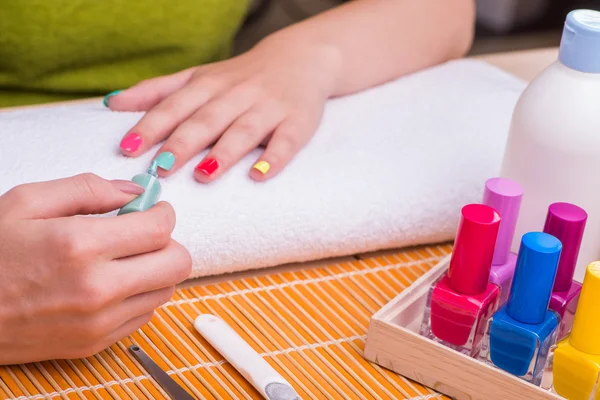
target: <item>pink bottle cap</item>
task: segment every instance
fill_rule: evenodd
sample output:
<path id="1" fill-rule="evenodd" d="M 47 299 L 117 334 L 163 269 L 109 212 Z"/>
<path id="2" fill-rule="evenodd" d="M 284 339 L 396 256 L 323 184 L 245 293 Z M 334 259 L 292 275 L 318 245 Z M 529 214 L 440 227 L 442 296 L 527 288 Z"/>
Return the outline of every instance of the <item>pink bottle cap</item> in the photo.
<path id="1" fill-rule="evenodd" d="M 524 190 L 520 184 L 512 180 L 504 178 L 492 178 L 486 181 L 483 199 L 483 204 L 490 206 L 497 211 L 501 218 L 500 226 L 492 263 L 494 265 L 501 265 L 507 263 L 509 259 L 510 250 L 516 227 L 521 202 Z"/>
<path id="2" fill-rule="evenodd" d="M 570 203 L 559 203 L 554 203 L 549 206 L 546 220 L 543 232 L 553 235 L 561 241 L 563 247 L 559 262 L 558 269 L 553 289 L 553 291 L 564 291 L 569 290 L 572 282 L 583 235 L 587 218 L 587 213 L 582 208 Z"/>
<path id="3" fill-rule="evenodd" d="M 464 294 L 479 294 L 485 291 L 488 283 L 493 255 L 501 219 L 498 213 L 489 206 L 481 204 L 469 204 L 462 208 L 460 221 L 448 271 L 449 285 L 454 291 Z"/>

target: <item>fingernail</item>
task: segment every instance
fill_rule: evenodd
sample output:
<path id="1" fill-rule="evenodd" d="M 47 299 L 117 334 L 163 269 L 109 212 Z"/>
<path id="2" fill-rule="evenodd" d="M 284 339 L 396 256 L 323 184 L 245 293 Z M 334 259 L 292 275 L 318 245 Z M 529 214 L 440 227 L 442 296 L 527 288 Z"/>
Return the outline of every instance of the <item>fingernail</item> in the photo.
<path id="1" fill-rule="evenodd" d="M 127 194 L 140 195 L 144 193 L 145 189 L 137 184 L 131 181 L 121 180 L 112 180 L 111 182 L 122 192 Z"/>
<path id="2" fill-rule="evenodd" d="M 204 160 L 195 167 L 195 170 L 199 171 L 209 176 L 210 176 L 219 168 L 219 164 L 217 160 L 212 158 L 211 158 Z"/>
<path id="3" fill-rule="evenodd" d="M 108 108 L 109 107 L 108 102 L 111 96 L 112 97 L 117 95 L 122 91 L 120 90 L 116 90 L 104 96 L 103 101 L 104 106 Z"/>
<path id="4" fill-rule="evenodd" d="M 254 163 L 253 169 L 255 169 L 261 172 L 263 175 L 267 173 L 271 167 L 269 163 L 265 161 L 260 161 L 255 164 Z"/>
<path id="5" fill-rule="evenodd" d="M 157 158 L 156 159 L 158 167 L 167 171 L 172 169 L 175 163 L 176 159 L 174 154 L 170 152 L 164 152 L 160 154 L 159 154 Z"/>
<path id="6" fill-rule="evenodd" d="M 138 134 L 134 133 L 130 133 L 123 138 L 120 144 L 120 148 L 128 152 L 135 152 L 140 146 L 142 142 L 141 138 Z"/>

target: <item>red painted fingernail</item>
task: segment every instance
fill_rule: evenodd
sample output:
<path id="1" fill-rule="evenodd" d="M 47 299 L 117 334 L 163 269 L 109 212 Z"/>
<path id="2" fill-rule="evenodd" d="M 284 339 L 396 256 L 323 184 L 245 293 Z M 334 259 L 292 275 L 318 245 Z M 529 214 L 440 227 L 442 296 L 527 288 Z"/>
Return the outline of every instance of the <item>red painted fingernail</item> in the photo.
<path id="1" fill-rule="evenodd" d="M 212 158 L 209 158 L 204 160 L 198 164 L 195 168 L 195 170 L 199 171 L 209 176 L 210 176 L 219 168 L 219 164 L 217 160 Z"/>
<path id="2" fill-rule="evenodd" d="M 130 152 L 135 152 L 140 146 L 142 142 L 142 139 L 138 134 L 134 133 L 130 133 L 123 138 L 120 144 L 120 148 L 125 151 Z"/>

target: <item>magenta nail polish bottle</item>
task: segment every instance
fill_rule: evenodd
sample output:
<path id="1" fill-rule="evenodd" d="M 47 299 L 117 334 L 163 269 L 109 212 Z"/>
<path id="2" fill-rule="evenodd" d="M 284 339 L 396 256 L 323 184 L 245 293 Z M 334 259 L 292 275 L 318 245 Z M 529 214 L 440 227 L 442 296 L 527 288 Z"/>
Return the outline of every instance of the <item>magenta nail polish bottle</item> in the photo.
<path id="1" fill-rule="evenodd" d="M 521 185 L 513 180 L 502 178 L 492 178 L 486 181 L 483 199 L 483 203 L 493 208 L 497 211 L 501 218 L 500 226 L 490 273 L 489 282 L 494 284 L 500 287 L 500 306 L 506 303 L 509 294 L 517 260 L 517 255 L 510 251 L 517 222 L 521 201 L 523 194 L 523 189 Z"/>
<path id="2" fill-rule="evenodd" d="M 544 232 L 551 234 L 560 240 L 563 246 L 550 302 L 549 308 L 559 314 L 561 318 L 561 323 L 558 334 L 559 340 L 565 337 L 571 330 L 576 309 L 582 285 L 573 279 L 575 269 L 588 214 L 581 208 L 571 203 L 554 203 L 549 206 L 544 228 Z"/>

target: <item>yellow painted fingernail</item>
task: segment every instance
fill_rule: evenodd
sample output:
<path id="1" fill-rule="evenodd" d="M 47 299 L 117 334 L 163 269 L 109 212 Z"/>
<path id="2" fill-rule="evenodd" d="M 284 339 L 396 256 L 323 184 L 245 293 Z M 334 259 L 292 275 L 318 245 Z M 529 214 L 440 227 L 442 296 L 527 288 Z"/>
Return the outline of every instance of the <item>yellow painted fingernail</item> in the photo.
<path id="1" fill-rule="evenodd" d="M 253 168 L 259 171 L 264 175 L 265 174 L 269 171 L 270 168 L 270 164 L 268 162 L 264 161 L 260 161 L 255 164 L 254 164 Z"/>

